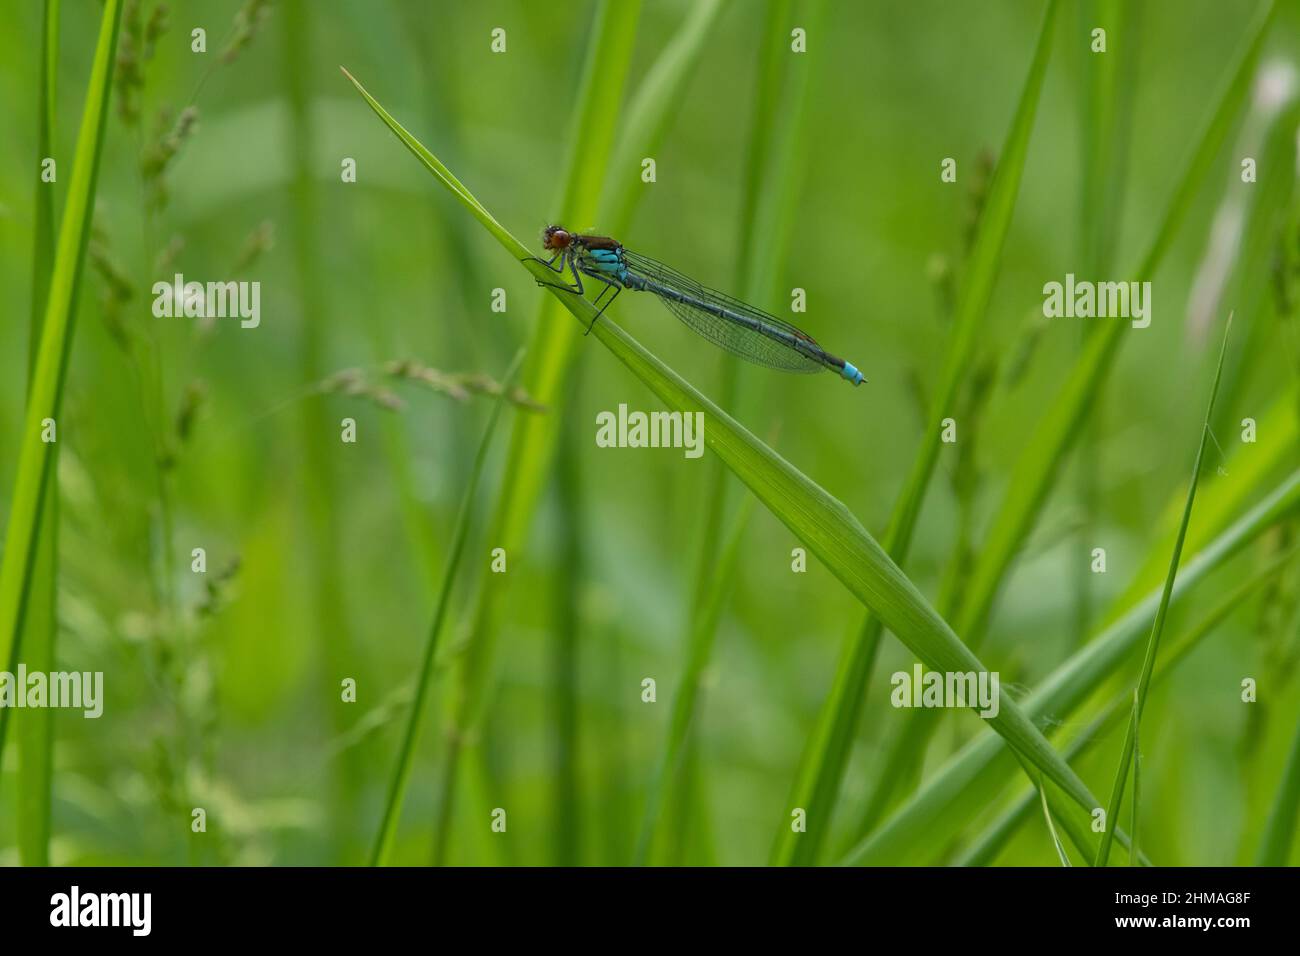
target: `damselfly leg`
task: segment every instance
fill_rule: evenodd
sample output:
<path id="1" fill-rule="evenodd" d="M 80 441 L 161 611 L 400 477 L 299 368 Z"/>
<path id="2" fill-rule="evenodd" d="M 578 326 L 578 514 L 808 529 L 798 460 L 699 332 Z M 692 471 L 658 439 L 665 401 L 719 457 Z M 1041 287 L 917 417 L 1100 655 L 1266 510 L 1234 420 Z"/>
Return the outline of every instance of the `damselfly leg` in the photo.
<path id="1" fill-rule="evenodd" d="M 532 261 L 540 264 L 550 271 L 563 275 L 567 267 L 574 280 L 572 284 L 557 283 L 535 280 L 538 286 L 555 288 L 579 295 L 583 294 L 583 287 L 577 271 L 573 266 L 570 256 L 562 251 L 557 253 L 548 260 L 544 260 L 533 256 L 525 257 L 519 261 L 524 262 Z"/>
<path id="2" fill-rule="evenodd" d="M 574 256 L 563 252 L 558 252 L 549 261 L 534 257 L 527 257 L 520 262 L 536 261 L 551 271 L 563 275 L 566 269 L 573 280 L 571 284 L 547 282 L 542 280 L 536 280 L 538 286 L 555 288 L 580 296 L 585 295 L 585 287 L 582 278 L 583 273 L 601 283 L 604 287 L 594 301 L 594 305 L 600 306 L 601 301 L 613 289 L 613 294 L 599 309 L 588 326 L 584 335 L 590 334 L 595 322 L 623 289 L 621 284 L 593 271 L 583 270 L 578 267 Z"/>
<path id="3" fill-rule="evenodd" d="M 589 276 L 604 284 L 605 288 L 598 294 L 593 303 L 600 307 L 583 335 L 589 335 L 595 323 L 621 292 L 623 288 L 621 284 L 594 273 L 588 272 Z M 613 289 L 613 293 L 603 306 L 600 306 L 601 301 Z"/>

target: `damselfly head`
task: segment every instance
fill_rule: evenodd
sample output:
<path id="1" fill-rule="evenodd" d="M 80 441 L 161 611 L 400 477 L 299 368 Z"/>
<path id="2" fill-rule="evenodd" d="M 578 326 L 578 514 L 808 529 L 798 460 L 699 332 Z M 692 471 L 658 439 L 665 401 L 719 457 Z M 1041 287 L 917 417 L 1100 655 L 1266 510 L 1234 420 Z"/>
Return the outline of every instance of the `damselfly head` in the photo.
<path id="1" fill-rule="evenodd" d="M 572 240 L 571 234 L 559 225 L 549 225 L 544 230 L 542 236 L 543 245 L 545 249 L 558 251 L 566 249 Z"/>

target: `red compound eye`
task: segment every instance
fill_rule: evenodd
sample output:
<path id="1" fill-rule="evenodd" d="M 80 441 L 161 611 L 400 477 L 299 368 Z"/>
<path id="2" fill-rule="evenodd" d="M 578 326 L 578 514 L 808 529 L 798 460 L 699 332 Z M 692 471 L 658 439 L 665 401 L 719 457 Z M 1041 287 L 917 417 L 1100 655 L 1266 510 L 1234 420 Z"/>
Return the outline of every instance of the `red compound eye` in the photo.
<path id="1" fill-rule="evenodd" d="M 555 250 L 561 250 L 567 248 L 571 241 L 571 235 L 565 230 L 556 226 L 551 226 L 544 231 L 543 238 L 543 243 L 545 248 Z"/>

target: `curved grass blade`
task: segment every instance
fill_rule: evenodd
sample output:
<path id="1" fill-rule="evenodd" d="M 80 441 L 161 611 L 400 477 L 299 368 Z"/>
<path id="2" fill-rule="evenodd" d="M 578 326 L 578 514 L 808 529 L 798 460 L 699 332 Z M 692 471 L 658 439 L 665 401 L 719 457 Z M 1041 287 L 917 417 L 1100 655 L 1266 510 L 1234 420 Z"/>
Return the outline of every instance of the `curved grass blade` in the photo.
<path id="1" fill-rule="evenodd" d="M 958 304 L 943 374 L 929 413 L 930 420 L 905 485 L 897 501 L 882 545 L 899 564 L 904 563 L 940 450 L 943 419 L 949 414 L 959 387 L 969 369 L 978 329 L 982 326 L 998 272 L 1002 252 L 1018 196 L 1037 107 L 1047 69 L 1059 3 L 1053 0 L 1045 13 L 1035 51 L 980 222 Z M 862 708 L 882 630 L 879 618 L 868 614 L 856 636 L 850 640 L 838 664 L 835 678 L 797 772 L 788 806 L 806 809 L 808 832 L 796 835 L 782 824 L 769 861 L 775 865 L 808 865 L 814 863 L 831 825 L 831 817 Z M 876 790 L 888 794 L 888 784 L 883 777 Z"/>
<path id="2" fill-rule="evenodd" d="M 371 855 L 371 866 L 386 864 L 396 833 L 406 789 L 414 760 L 414 752 L 425 717 L 438 644 L 454 584 L 466 543 L 477 489 L 495 430 L 523 357 L 522 350 L 515 358 L 502 380 L 503 386 L 496 400 L 476 453 L 468 484 L 458 511 L 444 572 L 417 679 L 414 699 L 409 710 L 397 761 L 390 784 L 386 805 Z"/>
<path id="3" fill-rule="evenodd" d="M 983 666 L 847 508 L 687 383 L 606 316 L 592 325 L 597 313 L 589 301 L 551 289 L 550 293 L 603 345 L 672 410 L 706 415 L 705 443 L 827 567 L 867 607 L 931 670 L 983 672 Z M 1078 776 L 1067 766 L 1017 704 L 1003 692 L 998 715 L 987 719 L 991 727 L 1086 811 L 1096 806 L 1096 800 Z M 535 278 L 548 278 L 544 265 L 529 260 L 528 249 L 502 229 L 501 243 Z M 415 140 L 358 85 L 359 91 L 376 112 L 404 142 Z M 467 196 L 462 201 L 482 220 L 496 222 L 475 199 Z M 412 152 L 422 159 L 429 152 L 417 143 Z M 441 163 L 425 163 L 436 172 Z"/>
<path id="4" fill-rule="evenodd" d="M 1210 432 L 1210 424 L 1220 384 L 1232 320 L 1231 314 L 1225 326 L 1223 340 L 1195 459 L 1183 513 L 1159 604 L 1148 641 L 1136 693 L 1133 714 L 1126 736 L 1106 815 L 1107 824 L 1102 834 L 1095 866 L 1106 866 L 1114 831 L 1112 824 L 1117 818 L 1130 765 L 1135 759 L 1138 725 L 1148 690 L 1190 519 L 1204 455 Z"/>
<path id="5" fill-rule="evenodd" d="M 1229 616 L 1294 560 L 1297 552 L 1293 550 L 1265 567 L 1219 602 L 1197 625 L 1178 639 L 1160 659 L 1153 680 L 1161 681 Z M 994 821 L 952 863 L 957 866 L 984 866 L 992 864 L 1006 844 L 1034 810 L 1037 793 L 1033 788 L 1027 791 Z M 1070 743 L 1063 751 L 1064 758 L 1072 764 L 1113 729 L 1132 707 L 1125 705 L 1130 696 L 1122 693 L 1109 702 Z"/>
<path id="6" fill-rule="evenodd" d="M 923 864 L 932 861 L 955 839 L 962 825 L 979 809 L 997 796 L 1014 765 L 1001 740 L 993 734 L 983 733 L 960 749 L 911 797 L 849 853 L 846 862 L 865 865 Z M 1143 599 L 1046 677 L 1024 702 L 1025 711 L 1037 722 L 1066 720 L 1111 675 L 1124 665 L 1133 646 L 1141 639 L 1158 606 L 1162 592 L 1157 590 Z M 1186 564 L 1174 583 L 1173 596 L 1176 600 L 1242 548 L 1300 509 L 1300 470 L 1296 471 Z"/>
<path id="7" fill-rule="evenodd" d="M 40 539 L 51 530 L 43 527 L 44 499 L 52 467 L 54 444 L 42 440 L 42 420 L 59 418 L 74 330 L 81 274 L 90 231 L 121 12 L 121 0 L 106 0 L 104 7 L 54 259 L 40 345 L 33 372 L 0 571 L 0 661 L 9 662 L 24 628 Z M 4 725 L 0 723 L 0 760 L 4 749 Z"/>

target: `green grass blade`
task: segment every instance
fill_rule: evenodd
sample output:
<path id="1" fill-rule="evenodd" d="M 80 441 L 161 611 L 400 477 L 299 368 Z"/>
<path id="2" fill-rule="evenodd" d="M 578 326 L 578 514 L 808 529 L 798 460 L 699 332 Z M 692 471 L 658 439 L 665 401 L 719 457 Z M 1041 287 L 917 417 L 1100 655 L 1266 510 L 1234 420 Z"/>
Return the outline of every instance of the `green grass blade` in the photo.
<path id="1" fill-rule="evenodd" d="M 954 616 L 956 629 L 976 651 L 981 645 L 992 607 L 1017 554 L 1029 535 L 1073 444 L 1084 431 L 1082 426 L 1095 403 L 1124 338 L 1125 324 L 1117 321 L 1104 324 L 1089 339 L 1065 384 L 1042 416 L 1014 468 L 976 560 L 961 605 Z M 1164 217 L 1134 277 L 1151 279 L 1194 200 L 1199 187 L 1239 113 L 1248 90 L 1275 7 L 1268 0 L 1247 30 L 1244 46 L 1227 75 L 1225 83 L 1185 165 Z M 880 792 L 896 785 L 894 781 L 913 774 L 942 715 L 925 711 L 917 712 L 891 746 L 875 797 L 870 804 L 863 831 L 874 825 L 888 802 Z"/>
<path id="2" fill-rule="evenodd" d="M 1239 387 L 1248 369 L 1243 353 L 1261 357 L 1258 344 L 1264 333 L 1286 319 L 1273 312 L 1274 296 L 1266 294 L 1274 287 L 1270 275 L 1278 266 L 1275 251 L 1286 236 L 1300 232 L 1300 201 L 1295 194 L 1296 143 L 1295 134 L 1300 104 L 1279 110 L 1264 140 L 1260 182 L 1250 185 L 1248 206 L 1237 256 L 1237 278 L 1231 287 L 1226 286 L 1218 301 L 1229 301 L 1247 330 L 1246 341 L 1235 349 L 1236 363 L 1229 357 L 1212 432 L 1218 436 L 1238 426 L 1223 421 L 1239 404 L 1233 401 L 1235 380 Z M 1260 432 L 1274 437 L 1269 441 L 1242 447 L 1225 466 L 1226 473 L 1200 491 L 1197 523 L 1189 533 L 1189 544 L 1217 533 L 1273 473 L 1292 456 L 1300 441 L 1297 437 L 1297 385 L 1293 382 L 1258 421 Z M 1161 520 L 1162 534 L 1149 551 L 1141 574 L 1134 578 L 1127 596 L 1147 589 L 1161 579 L 1181 513 L 1182 499 L 1175 491 Z M 1288 219 L 1278 213 L 1290 209 Z"/>
<path id="3" fill-rule="evenodd" d="M 508 479 L 502 484 L 490 524 L 490 539 L 511 554 L 522 547 L 547 478 L 559 434 L 561 401 L 579 331 L 563 320 L 553 297 L 541 298 L 523 373 L 524 387 L 538 400 L 556 409 L 558 414 L 531 422 L 518 417 L 513 425 L 505 470 Z M 598 193 L 612 150 L 625 80 L 629 69 L 640 3 L 599 6 L 574 110 L 562 187 L 552 220 L 590 223 L 596 219 Z M 479 590 L 471 624 L 470 638 L 452 718 L 452 747 L 447 750 L 447 768 L 442 776 L 433 859 L 441 863 L 446 857 L 451 814 L 455 800 L 453 764 L 460 758 L 464 741 L 481 723 L 495 682 L 500 636 L 495 614 L 499 589 L 486 583 Z"/>
<path id="4" fill-rule="evenodd" d="M 943 374 L 929 413 L 929 423 L 903 489 L 896 504 L 883 543 L 890 556 L 901 565 L 905 560 L 940 450 L 943 419 L 950 414 L 959 387 L 970 366 L 978 331 L 983 325 L 1018 195 L 1039 98 L 1045 77 L 1059 5 L 1055 0 L 1048 5 L 1019 103 L 1007 135 L 971 253 L 969 266 L 959 297 Z M 881 632 L 881 621 L 870 614 L 841 657 L 832 687 L 801 761 L 787 809 L 800 806 L 807 812 L 808 832 L 795 835 L 783 821 L 770 859 L 774 865 L 807 865 L 814 862 L 826 837 L 846 765 L 851 741 L 856 729 Z M 872 802 L 888 791 L 891 782 L 882 775 Z"/>
<path id="5" fill-rule="evenodd" d="M 804 177 L 797 170 L 811 74 L 821 59 L 816 52 L 792 59 L 789 54 L 790 3 L 781 0 L 768 3 L 762 33 L 761 53 L 755 81 L 749 147 L 745 150 L 739 226 L 736 235 L 738 253 L 736 284 L 748 301 L 769 301 L 789 231 L 788 210 L 792 206 Z M 685 654 L 686 668 L 699 656 L 702 644 L 711 649 L 717 614 L 709 625 L 710 606 L 730 591 L 737 564 L 723 564 L 718 557 L 731 480 L 723 464 L 713 459 L 707 466 L 704 517 L 701 529 Z M 690 749 L 680 757 L 673 754 L 682 744 L 669 736 L 652 780 L 638 853 L 650 853 L 650 838 L 644 826 L 664 826 L 665 815 L 648 812 L 663 802 L 662 788 L 671 783 L 661 768 L 677 765 L 672 793 L 696 795 L 704 786 L 687 778 L 700 768 Z M 721 380 L 718 387 L 719 403 L 725 406 L 736 403 L 743 364 L 723 354 Z M 814 36 L 819 35 L 825 4 L 815 3 L 805 10 L 807 27 Z M 675 846 L 680 845 L 690 823 L 679 818 L 673 825 Z M 646 862 L 645 855 L 637 855 L 636 862 Z M 656 862 L 667 862 L 661 855 L 653 857 Z M 682 680 L 694 681 L 688 672 Z M 690 726 L 689 715 L 682 725 Z"/>
<path id="6" fill-rule="evenodd" d="M 1257 138 L 1248 139 L 1245 130 L 1239 140 L 1256 155 L 1265 171 L 1254 184 L 1243 184 L 1220 204 L 1217 216 L 1226 216 L 1229 209 L 1243 218 L 1234 253 L 1224 262 L 1202 262 L 1203 268 L 1224 268 L 1229 275 L 1211 299 L 1206 292 L 1191 303 L 1197 312 L 1209 316 L 1231 308 L 1240 323 L 1237 344 L 1224 369 L 1219 408 L 1210 426 L 1217 435 L 1237 426 L 1229 417 L 1237 409 L 1258 372 L 1265 369 L 1274 352 L 1267 342 L 1276 326 L 1275 307 L 1278 302 L 1275 279 L 1279 256 L 1300 223 L 1300 201 L 1296 197 L 1297 129 L 1300 125 L 1300 97 L 1293 87 L 1278 104 L 1257 89 L 1272 77 L 1277 64 L 1266 64 L 1262 69 L 1247 119 L 1247 128 L 1265 126 Z"/>
<path id="7" fill-rule="evenodd" d="M 1040 803 L 1045 804 L 1051 823 L 1052 836 L 1059 837 L 1055 830 L 1057 823 L 1086 862 L 1096 856 L 1098 842 L 1091 830 L 1091 818 L 1089 814 L 1063 796 L 1058 788 L 1044 780 L 1017 755 L 1017 761 L 1039 795 Z M 1123 830 L 1117 830 L 1116 838 L 1123 847 L 1132 845 Z M 1150 861 L 1142 857 L 1142 865 L 1151 865 Z"/>
<path id="8" fill-rule="evenodd" d="M 387 862 L 397 830 L 406 789 L 414 761 L 415 749 L 426 714 L 439 639 L 468 536 L 476 494 L 492 439 L 523 356 L 522 350 L 516 357 L 502 380 L 503 387 L 495 402 L 475 456 L 469 480 L 458 511 L 440 587 L 417 679 L 416 688 L 390 784 L 385 809 L 371 855 L 371 866 L 381 866 Z"/>
<path id="9" fill-rule="evenodd" d="M 0 661 L 9 661 L 25 625 L 39 543 L 43 532 L 44 498 L 53 459 L 53 444 L 41 440 L 43 419 L 58 419 L 71 350 L 82 267 L 91 225 L 121 11 L 121 0 L 106 0 L 92 68 L 58 237 L 40 345 L 34 369 L 18 458 L 17 470 L 0 573 Z M 0 735 L 0 759 L 3 755 L 4 738 Z"/>
<path id="10" fill-rule="evenodd" d="M 685 760 L 690 743 L 690 735 L 697 716 L 697 705 L 705 670 L 711 657 L 719 619 L 739 562 L 740 548 L 754 505 L 753 496 L 746 496 L 735 515 L 719 554 L 710 585 L 703 597 L 699 614 L 695 616 L 686 647 L 687 657 L 674 697 L 668 735 L 646 801 L 634 862 L 641 866 L 651 860 L 652 842 L 662 819 L 665 798 L 686 771 Z M 672 819 L 676 826 L 685 826 L 687 821 L 678 817 Z"/>
<path id="11" fill-rule="evenodd" d="M 281 8 L 282 65 L 288 93 L 291 173 L 290 186 L 293 281 L 301 311 L 296 334 L 297 375 L 304 382 L 320 381 L 327 373 L 332 304 L 319 273 L 322 251 L 323 224 L 321 193 L 315 174 L 317 134 L 312 107 L 316 70 L 314 31 L 308 0 L 288 0 Z M 344 547 L 345 534 L 337 505 L 341 494 L 340 469 L 330 421 L 330 409 L 326 401 L 307 401 L 299 409 L 304 479 L 301 496 L 302 520 L 308 535 L 309 590 L 311 611 L 323 652 L 323 668 L 330 674 L 348 673 L 356 654 L 353 646 L 356 639 L 349 624 Z M 332 764 L 334 793 L 332 825 L 339 835 L 343 857 L 358 858 L 365 852 L 365 836 L 355 824 L 359 817 L 359 785 L 367 773 L 357 750 L 347 750 Z M 351 724 L 347 707 L 330 708 L 333 733 L 344 734 Z"/>
<path id="12" fill-rule="evenodd" d="M 639 86 L 627 111 L 628 120 L 610 168 L 619 172 L 609 178 L 601 208 L 608 211 L 609 229 L 615 236 L 628 227 L 636 208 L 647 192 L 634 171 L 641 156 L 652 154 L 662 141 L 691 74 L 704 50 L 704 42 L 722 6 L 710 1 L 696 5 Z M 708 551 L 700 560 L 698 567 L 713 569 L 724 509 L 713 492 L 708 497 L 715 505 L 707 510 L 701 538 Z M 699 584 L 692 603 L 686 642 L 709 639 L 701 633 L 699 617 L 709 588 L 708 579 L 698 575 Z M 663 755 L 652 779 L 652 789 L 646 805 L 660 805 L 665 795 L 656 788 L 668 785 L 662 767 L 678 764 L 678 757 Z M 692 795 L 697 790 L 685 777 L 693 772 L 696 762 L 684 756 L 679 763 L 677 794 Z M 649 852 L 649 837 L 639 832 L 633 858 L 644 863 L 643 855 Z M 693 656 L 689 648 L 686 655 L 688 663 Z M 715 491 L 723 486 L 714 480 Z"/>
<path id="13" fill-rule="evenodd" d="M 1135 743 L 1132 762 L 1133 786 L 1133 793 L 1131 805 L 1131 821 L 1129 831 L 1130 842 L 1129 857 L 1130 865 L 1137 865 L 1139 852 L 1138 831 L 1140 808 L 1140 745 L 1136 742 L 1140 740 L 1141 699 L 1135 689 L 1131 718 Z"/>
<path id="14" fill-rule="evenodd" d="M 1045 822 L 1061 865 L 1065 867 L 1071 867 L 1072 865 L 1054 825 L 1045 788 L 1040 779 L 1037 787 Z"/>
<path id="15" fill-rule="evenodd" d="M 1090 340 L 1081 359 L 1041 420 L 1015 468 L 976 564 L 961 612 L 957 617 L 959 631 L 978 647 L 990 610 L 1008 570 L 1033 525 L 1060 468 L 1113 363 L 1127 327 L 1119 321 L 1104 324 Z M 1199 187 L 1239 113 L 1254 74 L 1254 69 L 1273 14 L 1273 3 L 1264 4 L 1247 32 L 1245 44 L 1227 80 L 1184 168 L 1157 233 L 1133 276 L 1141 281 L 1151 279 L 1194 200 Z"/>
<path id="16" fill-rule="evenodd" d="M 582 783 L 583 707 L 581 677 L 585 654 L 582 646 L 584 618 L 582 611 L 589 563 L 586 554 L 586 518 L 584 507 L 587 491 L 582 468 L 581 454 L 587 438 L 584 421 L 570 414 L 562 427 L 556 468 L 555 497 L 557 509 L 556 549 L 558 560 L 552 587 L 556 596 L 548 630 L 553 744 L 552 861 L 556 866 L 576 866 L 582 862 L 583 817 L 586 799 Z M 580 369 L 570 376 L 568 406 L 575 407 L 583 383 Z"/>
<path id="17" fill-rule="evenodd" d="M 1094 275 L 1109 271 L 1116 239 L 1127 164 L 1132 101 L 1139 58 L 1128 54 L 1140 48 L 1141 38 L 1136 29 L 1140 11 L 1123 0 L 1086 0 L 1079 4 L 1075 24 L 1083 33 L 1100 26 L 1106 30 L 1114 55 L 1095 55 L 1081 44 L 1076 46 L 1076 56 L 1081 57 L 1081 131 L 1083 151 L 1079 201 L 1081 274 Z"/>
<path id="18" fill-rule="evenodd" d="M 921 788 L 847 855 L 848 862 L 868 865 L 919 864 L 933 861 L 957 836 L 962 825 L 1001 791 L 1014 765 L 1000 738 L 985 732 L 969 742 L 932 775 Z M 1133 647 L 1140 641 L 1160 602 L 1161 590 L 1150 593 L 1053 671 L 1024 702 L 1025 711 L 1036 721 L 1067 719 L 1103 682 L 1125 664 Z M 1193 588 L 1216 568 L 1275 525 L 1300 510 L 1300 470 L 1295 471 L 1181 569 L 1174 586 L 1175 599 Z"/>
<path id="19" fill-rule="evenodd" d="M 16 719 L 17 775 L 16 823 L 20 863 L 29 866 L 49 866 L 49 853 L 54 713 L 51 707 L 23 711 Z M 53 671 L 57 633 L 58 510 L 57 445 L 47 473 L 41 528 L 45 529 L 39 542 L 23 636 L 16 642 L 14 657 L 20 646 L 27 666 L 34 671 Z M 33 239 L 33 273 L 28 372 L 30 389 L 38 354 L 54 256 L 53 185 L 37 180 L 36 191 L 36 218 Z M 44 0 L 38 111 L 38 157 L 53 156 L 54 112 L 59 30 L 59 0 Z"/>
<path id="20" fill-rule="evenodd" d="M 639 2 L 599 5 L 568 138 L 569 149 L 554 218 L 586 223 L 595 220 L 597 192 L 590 184 L 602 182 L 611 151 L 640 10 Z M 485 585 L 479 589 L 471 624 L 471 635 L 454 709 L 452 740 L 441 776 L 438 819 L 435 829 L 435 861 L 445 859 L 458 761 L 465 737 L 481 720 L 494 678 L 499 636 L 493 614 L 498 589 Z M 504 482 L 491 519 L 489 538 L 510 553 L 521 547 L 549 471 L 561 415 L 517 417 L 512 430 Z M 538 401 L 556 410 L 580 330 L 560 320 L 553 296 L 542 300 L 522 375 L 524 389 Z M 536 254 L 517 241 L 485 210 L 454 175 L 399 124 L 344 70 L 362 95 L 401 140 L 495 238 L 521 260 Z M 550 276 L 538 263 L 525 263 L 536 278 Z"/>
<path id="21" fill-rule="evenodd" d="M 35 191 L 35 226 L 33 238 L 33 269 L 28 366 L 29 380 L 34 374 L 48 294 L 55 249 L 54 227 L 53 184 L 41 182 L 38 176 Z M 60 0 L 44 0 L 38 109 L 37 154 L 42 159 L 53 155 L 53 137 L 56 125 L 55 112 Z"/>
<path id="22" fill-rule="evenodd" d="M 1285 866 L 1290 856 L 1300 810 L 1300 724 L 1297 724 L 1295 734 L 1273 805 L 1268 816 L 1256 861 L 1258 866 Z"/>
<path id="23" fill-rule="evenodd" d="M 1291 551 L 1263 568 L 1217 604 L 1193 628 L 1176 640 L 1159 660 L 1153 680 L 1158 682 L 1164 678 L 1209 636 L 1233 612 L 1241 608 L 1250 597 L 1275 578 L 1296 557 L 1296 551 Z M 955 866 L 984 866 L 992 863 L 1021 825 L 1025 823 L 1033 811 L 1037 800 L 1037 791 L 1032 787 L 1006 810 L 952 862 Z M 1126 704 L 1130 697 L 1122 693 L 1107 704 L 1071 742 L 1063 751 L 1063 755 L 1070 764 L 1104 738 L 1132 708 Z"/>
<path id="24" fill-rule="evenodd" d="M 1300 388 L 1292 384 L 1258 419 L 1259 433 L 1274 436 L 1270 441 L 1239 447 L 1225 463 L 1226 475 L 1220 476 L 1199 492 L 1198 521 L 1188 532 L 1187 545 L 1195 550 L 1229 525 L 1233 518 L 1281 467 L 1293 458 L 1300 443 L 1300 417 L 1296 410 L 1300 402 Z M 1171 498 L 1166 521 L 1161 523 L 1163 530 L 1135 576 L 1116 603 L 1118 607 L 1130 606 L 1140 595 L 1159 585 L 1161 572 L 1176 535 L 1181 502 Z"/>
<path id="25" fill-rule="evenodd" d="M 1113 265 L 1113 251 L 1118 245 L 1119 222 L 1127 168 L 1131 110 L 1139 59 L 1124 52 L 1140 48 L 1141 39 L 1135 27 L 1138 17 L 1135 5 L 1118 0 L 1086 0 L 1078 5 L 1077 25 L 1084 34 L 1099 26 L 1106 30 L 1114 55 L 1094 55 L 1082 44 L 1075 45 L 1075 56 L 1082 59 L 1080 133 L 1083 146 L 1078 210 L 1080 230 L 1077 273 L 1085 275 L 1109 275 Z M 1105 404 L 1100 402 L 1088 422 L 1076 471 L 1080 512 L 1076 540 L 1082 547 L 1093 540 L 1099 504 L 1099 486 L 1103 469 L 1099 435 Z M 1072 642 L 1076 647 L 1086 638 L 1091 624 L 1094 578 L 1086 564 L 1080 562 L 1073 572 Z M 1079 339 L 1081 346 L 1095 329 L 1091 324 L 1081 325 Z"/>
<path id="26" fill-rule="evenodd" d="M 1095 866 L 1106 866 L 1114 829 L 1111 823 L 1117 819 L 1128 772 L 1136 748 L 1138 721 L 1144 706 L 1167 613 L 1190 519 L 1206 447 L 1210 433 L 1210 423 L 1219 389 L 1232 319 L 1231 314 L 1227 321 L 1209 400 L 1202 427 L 1183 513 L 1157 611 L 1148 641 L 1136 693 L 1136 703 L 1112 789 L 1106 817 L 1107 825 L 1103 832 Z"/>
<path id="27" fill-rule="evenodd" d="M 752 94 L 752 119 L 748 147 L 745 151 L 740 208 L 737 223 L 738 255 L 736 265 L 736 288 L 751 302 L 760 298 L 758 285 L 764 280 L 759 271 L 769 252 L 758 247 L 771 238 L 758 230 L 758 223 L 766 218 L 761 210 L 764 202 L 770 202 L 771 194 L 765 187 L 774 187 L 773 169 L 777 164 L 769 160 L 778 139 L 776 126 L 790 117 L 779 109 L 781 88 L 786 76 L 786 31 L 790 18 L 791 0 L 768 0 L 763 27 L 759 64 Z M 721 394 L 731 400 L 735 393 L 736 365 L 724 360 L 725 377 Z M 789 188 L 794 180 L 786 180 L 773 188 Z"/>
<path id="28" fill-rule="evenodd" d="M 844 505 L 787 462 L 650 353 L 609 318 L 592 325 L 592 335 L 673 410 L 706 416 L 705 442 L 777 518 L 783 522 L 865 606 L 873 610 L 883 622 L 930 670 L 982 672 L 983 666 Z M 1097 802 L 1078 776 L 1066 765 L 1020 708 L 1003 692 L 998 715 L 987 719 L 988 724 L 1082 807 L 1090 810 Z M 549 290 L 583 327 L 591 325 L 598 313 L 586 299 Z M 527 248 L 508 235 L 501 243 L 536 278 L 546 278 L 544 265 L 527 260 Z M 404 142 L 409 135 L 367 95 L 375 110 Z M 466 198 L 467 209 L 482 208 L 473 198 Z"/>
<path id="29" fill-rule="evenodd" d="M 613 173 L 606 179 L 604 195 L 599 206 L 606 220 L 602 227 L 617 236 L 630 222 L 636 207 L 646 192 L 646 185 L 639 180 L 640 160 L 653 151 L 653 147 L 663 140 L 678 108 L 694 69 L 703 54 L 705 42 L 722 8 L 721 0 L 701 0 L 691 6 L 682 24 L 648 71 L 625 110 L 624 125 L 609 165 Z"/>

